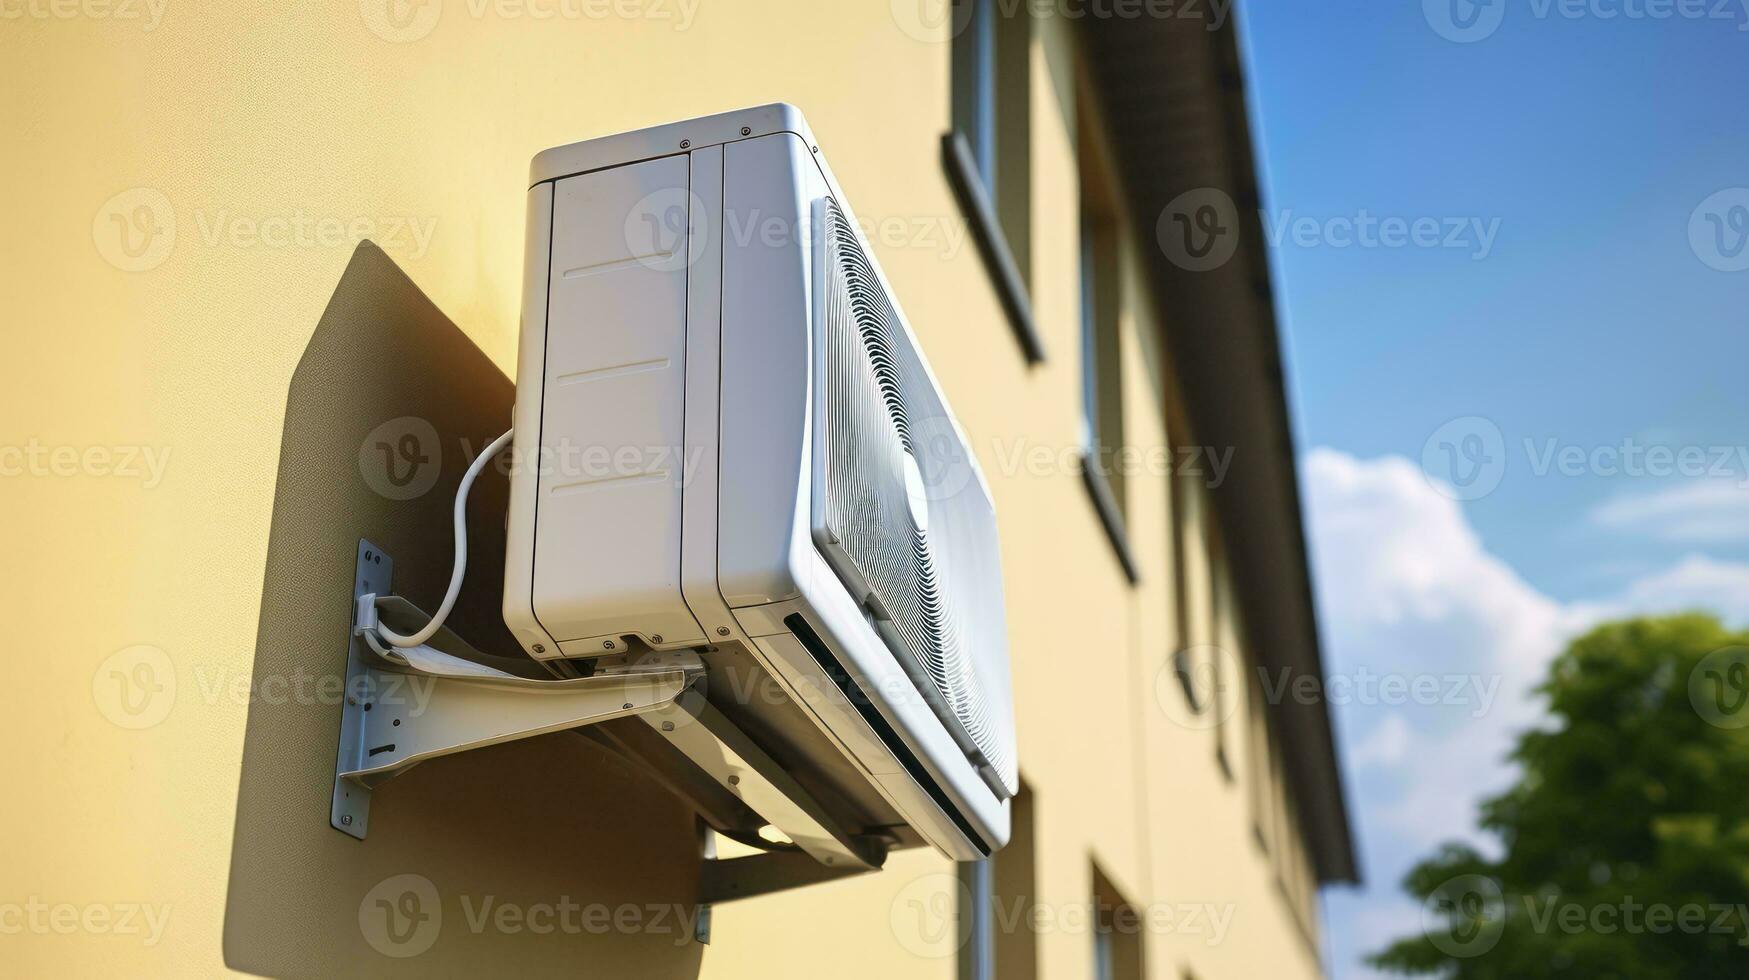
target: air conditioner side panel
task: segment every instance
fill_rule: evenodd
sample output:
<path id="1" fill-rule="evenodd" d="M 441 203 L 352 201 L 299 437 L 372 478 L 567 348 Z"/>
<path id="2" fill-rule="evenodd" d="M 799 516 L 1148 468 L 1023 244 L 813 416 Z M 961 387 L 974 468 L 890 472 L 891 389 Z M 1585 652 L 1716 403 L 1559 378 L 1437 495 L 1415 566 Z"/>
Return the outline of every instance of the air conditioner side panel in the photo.
<path id="1" fill-rule="evenodd" d="M 730 608 L 783 601 L 799 595 L 798 575 L 806 573 L 809 542 L 808 467 L 812 299 L 811 252 L 807 245 L 813 200 L 828 192 L 804 142 L 792 132 L 735 142 L 724 147 L 724 203 L 721 416 L 718 573 L 721 592 Z"/>
<path id="2" fill-rule="evenodd" d="M 687 269 L 691 222 L 688 157 L 678 155 L 571 177 L 554 182 L 544 358 L 537 370 L 519 375 L 519 386 L 537 387 L 539 395 L 538 437 L 518 424 L 519 463 L 535 471 L 532 607 L 535 618 L 567 656 L 599 655 L 622 647 L 618 638 L 631 633 L 658 647 L 702 642 L 703 632 L 681 595 L 681 521 L 685 471 L 684 416 Z"/>
<path id="3" fill-rule="evenodd" d="M 535 616 L 533 602 L 535 514 L 539 480 L 533 466 L 518 463 L 511 468 L 507 524 L 503 613 L 507 625 L 522 647 L 533 656 L 551 655 L 559 649 L 556 639 L 545 631 Z M 545 358 L 546 331 L 553 193 L 551 182 L 530 188 L 526 224 L 524 286 L 517 373 L 519 379 L 539 378 Z M 511 453 L 513 462 L 524 460 L 523 439 L 538 440 L 542 389 L 538 382 L 517 385 L 512 424 L 518 440 Z"/>

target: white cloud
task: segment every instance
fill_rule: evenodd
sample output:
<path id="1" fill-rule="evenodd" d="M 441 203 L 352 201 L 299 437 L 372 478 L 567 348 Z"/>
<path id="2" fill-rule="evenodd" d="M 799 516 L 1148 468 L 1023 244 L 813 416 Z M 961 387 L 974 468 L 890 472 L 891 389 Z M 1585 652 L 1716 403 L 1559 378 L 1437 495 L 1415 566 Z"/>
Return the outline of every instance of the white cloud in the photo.
<path id="1" fill-rule="evenodd" d="M 1569 611 L 1531 587 L 1500 559 L 1487 552 L 1457 503 L 1434 489 L 1414 464 L 1398 456 L 1365 462 L 1335 451 L 1319 449 L 1306 456 L 1304 471 L 1314 571 L 1330 672 L 1352 676 L 1363 671 L 1417 677 L 1467 676 L 1500 683 L 1499 698 L 1479 719 L 1472 704 L 1408 707 L 1413 714 L 1392 730 L 1383 706 L 1354 703 L 1339 708 L 1343 731 L 1370 733 L 1365 758 L 1380 759 L 1397 736 L 1414 737 L 1414 765 L 1361 803 L 1379 829 L 1425 848 L 1447 839 L 1473 837 L 1473 801 L 1479 794 L 1503 787 L 1509 774 L 1504 761 L 1516 731 L 1533 722 L 1539 713 L 1529 693 L 1556 649 L 1581 625 Z"/>
<path id="2" fill-rule="evenodd" d="M 1694 543 L 1749 539 L 1749 488 L 1730 478 L 1689 481 L 1649 492 L 1618 496 L 1593 509 L 1590 516 L 1593 523 L 1602 528 L 1630 531 L 1670 541 Z"/>
<path id="3" fill-rule="evenodd" d="M 1573 636 L 1597 621 L 1626 615 L 1706 608 L 1733 622 L 1749 620 L 1749 566 L 1695 555 L 1634 580 L 1620 592 L 1579 603 L 1560 603 L 1527 583 L 1506 563 L 1486 549 L 1458 504 L 1432 487 L 1417 466 L 1401 456 L 1362 460 L 1334 450 L 1317 449 L 1302 460 L 1309 534 L 1328 671 L 1334 676 L 1465 677 L 1501 685 L 1489 711 L 1476 712 L 1476 702 L 1392 705 L 1356 699 L 1335 706 L 1339 733 L 1348 736 L 1345 756 L 1368 885 L 1360 896 L 1332 896 L 1345 914 L 1333 918 L 1334 948 L 1356 956 L 1377 951 L 1384 941 L 1412 933 L 1417 907 L 1399 888 L 1402 875 L 1443 841 L 1464 840 L 1488 850 L 1494 843 L 1476 831 L 1477 802 L 1507 787 L 1514 777 L 1507 756 L 1519 731 L 1537 723 L 1543 712 L 1532 691 L 1552 659 Z M 1647 526 L 1632 514 L 1675 514 L 1668 504 L 1639 503 L 1593 519 L 1611 527 Z M 1342 965 L 1342 976 L 1370 975 L 1354 959 Z"/>
<path id="4" fill-rule="evenodd" d="M 1401 765 L 1409 759 L 1414 749 L 1414 733 L 1405 717 L 1400 713 L 1393 713 L 1388 715 L 1374 727 L 1370 733 L 1355 742 L 1347 755 L 1348 762 L 1357 769 L 1365 769 L 1374 767 L 1393 768 Z"/>
<path id="5" fill-rule="evenodd" d="M 1729 623 L 1749 622 L 1749 564 L 1718 561 L 1695 553 L 1686 557 L 1668 569 L 1644 576 L 1632 582 L 1613 602 L 1604 604 L 1610 615 L 1625 615 L 1637 613 L 1657 613 L 1699 609 L 1715 613 Z"/>

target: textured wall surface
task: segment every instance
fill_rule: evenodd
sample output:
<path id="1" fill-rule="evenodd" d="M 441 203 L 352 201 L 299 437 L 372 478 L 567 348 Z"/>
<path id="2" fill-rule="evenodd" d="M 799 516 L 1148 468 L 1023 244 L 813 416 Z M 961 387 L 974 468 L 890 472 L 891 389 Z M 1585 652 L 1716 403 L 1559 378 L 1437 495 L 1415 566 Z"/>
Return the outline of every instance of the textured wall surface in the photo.
<path id="1" fill-rule="evenodd" d="M 326 825 L 337 704 L 287 689 L 300 672 L 339 669 L 355 540 L 368 534 L 393 550 L 404 589 L 430 602 L 448 562 L 447 493 L 468 453 L 505 426 L 516 343 L 528 159 L 552 144 L 778 99 L 805 110 L 989 475 L 1002 527 L 1024 777 L 1036 792 L 1038 899 L 1054 916 L 1037 937 L 1043 977 L 1089 977 L 1094 868 L 1130 901 L 1167 910 L 1208 905 L 1228 922 L 1151 927 L 1144 944 L 1151 977 L 1311 977 L 1319 968 L 1255 839 L 1244 789 L 1214 764 L 1214 733 L 1177 723 L 1161 679 L 1178 641 L 1167 480 L 1149 476 L 1129 484 L 1129 529 L 1142 583 L 1129 587 L 1073 464 L 1080 437 L 1074 55 L 1064 20 L 1041 21 L 1034 46 L 1032 294 L 1049 361 L 1026 367 L 938 160 L 949 109 L 947 48 L 904 29 L 906 4 L 759 0 L 626 0 L 621 6 L 470 0 L 99 4 L 85 1 L 1 21 L 0 290 L 8 299 L 0 373 L 0 442 L 24 462 L 0 480 L 0 608 L 12 629 L 0 705 L 16 802 L 0 813 L 0 909 L 72 908 L 77 921 L 0 933 L 0 962 L 22 974 L 122 975 L 480 973 L 711 977 L 952 977 L 956 964 L 936 917 L 953 899 L 952 866 L 925 851 L 896 854 L 882 874 L 718 908 L 708 948 L 647 928 L 571 935 L 481 916 L 487 901 L 525 913 L 566 903 L 661 906 L 689 895 L 698 862 L 690 819 L 646 779 L 568 734 L 423 765 L 377 792 L 370 840 L 360 844 Z M 1127 430 L 1133 445 L 1163 446 L 1166 367 L 1151 336 L 1161 325 L 1131 263 L 1124 282 Z M 431 420 L 443 452 L 434 487 L 404 503 L 370 482 L 379 427 L 407 414 Z M 437 888 L 442 927 L 420 955 L 397 959 L 373 945 L 369 913 L 407 894 L 409 873 Z M 482 545 L 459 624 L 491 634 L 493 555 Z M 160 926 L 148 934 L 97 920 L 131 907 Z"/>

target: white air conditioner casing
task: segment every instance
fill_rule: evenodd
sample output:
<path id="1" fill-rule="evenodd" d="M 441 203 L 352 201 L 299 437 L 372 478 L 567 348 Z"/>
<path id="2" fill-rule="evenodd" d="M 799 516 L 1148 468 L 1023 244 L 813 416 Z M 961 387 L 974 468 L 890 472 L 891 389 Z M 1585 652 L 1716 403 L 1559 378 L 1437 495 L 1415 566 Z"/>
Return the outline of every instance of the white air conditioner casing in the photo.
<path id="1" fill-rule="evenodd" d="M 847 203 L 798 110 L 774 104 L 548 149 L 532 165 L 504 607 L 505 621 L 531 657 L 571 664 L 643 650 L 700 649 L 714 672 L 749 656 L 783 697 L 748 697 L 709 677 L 712 703 L 730 699 L 753 737 L 876 834 L 904 827 L 959 861 L 983 858 L 1005 843 L 1018 776 L 996 523 L 987 484 Z"/>

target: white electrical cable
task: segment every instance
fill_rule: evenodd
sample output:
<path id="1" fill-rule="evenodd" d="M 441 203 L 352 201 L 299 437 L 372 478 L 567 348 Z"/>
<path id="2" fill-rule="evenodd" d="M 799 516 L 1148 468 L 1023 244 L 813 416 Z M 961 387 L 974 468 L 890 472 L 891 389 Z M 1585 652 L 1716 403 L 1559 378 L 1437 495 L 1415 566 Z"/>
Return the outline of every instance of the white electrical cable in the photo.
<path id="1" fill-rule="evenodd" d="M 401 635 L 378 622 L 375 631 L 392 646 L 406 648 L 423 645 L 435 635 L 451 611 L 461 589 L 467 558 L 466 503 L 472 485 L 489 460 L 495 456 L 510 444 L 514 429 L 504 433 L 487 446 L 469 467 L 458 486 L 454 508 L 455 557 L 448 589 L 440 605 L 424 628 L 411 635 Z M 380 603 L 387 597 L 379 596 L 376 602 Z"/>
<path id="2" fill-rule="evenodd" d="M 362 637 L 371 648 L 381 657 L 391 660 L 395 660 L 397 656 L 392 648 L 385 646 L 378 636 L 378 632 L 381 628 L 380 623 L 376 629 L 366 629 L 361 631 Z"/>

